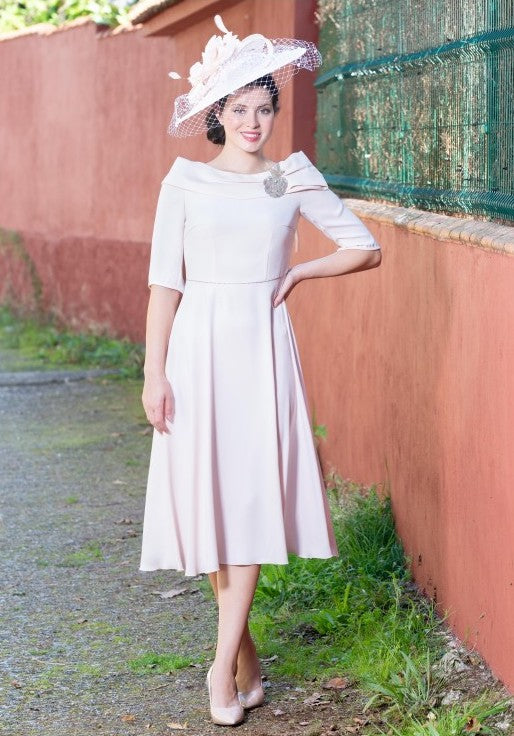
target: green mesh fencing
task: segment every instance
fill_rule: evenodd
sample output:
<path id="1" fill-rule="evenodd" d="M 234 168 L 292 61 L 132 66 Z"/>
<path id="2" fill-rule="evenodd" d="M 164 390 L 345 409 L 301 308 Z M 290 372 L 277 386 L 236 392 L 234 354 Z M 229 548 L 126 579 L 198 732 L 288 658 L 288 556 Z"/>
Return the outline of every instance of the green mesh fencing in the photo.
<path id="1" fill-rule="evenodd" d="M 330 185 L 342 192 L 391 200 L 428 209 L 482 214 L 514 221 L 514 0 L 319 0 L 320 42 L 324 63 L 316 84 L 318 96 L 317 162 Z"/>

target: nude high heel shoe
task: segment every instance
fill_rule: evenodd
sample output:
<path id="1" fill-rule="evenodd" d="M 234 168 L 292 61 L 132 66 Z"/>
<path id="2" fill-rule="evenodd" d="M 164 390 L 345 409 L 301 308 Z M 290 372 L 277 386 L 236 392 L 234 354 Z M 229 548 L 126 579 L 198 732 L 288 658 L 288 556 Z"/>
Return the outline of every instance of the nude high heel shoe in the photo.
<path id="1" fill-rule="evenodd" d="M 236 725 L 242 722 L 244 718 L 244 710 L 241 704 L 227 707 L 212 706 L 211 685 L 211 678 L 212 664 L 206 678 L 209 696 L 211 718 L 213 722 L 218 725 L 222 725 L 231 726 Z"/>
<path id="2" fill-rule="evenodd" d="M 244 709 L 251 709 L 263 705 L 265 697 L 264 690 L 261 684 L 258 687 L 246 692 L 238 691 L 238 695 L 240 703 Z"/>

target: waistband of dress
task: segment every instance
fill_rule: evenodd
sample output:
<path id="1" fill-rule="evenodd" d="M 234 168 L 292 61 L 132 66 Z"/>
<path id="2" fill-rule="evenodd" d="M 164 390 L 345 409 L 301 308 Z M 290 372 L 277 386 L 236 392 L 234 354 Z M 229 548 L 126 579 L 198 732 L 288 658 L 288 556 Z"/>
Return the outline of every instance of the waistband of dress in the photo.
<path id="1" fill-rule="evenodd" d="M 278 281 L 284 277 L 286 272 L 279 276 L 270 279 L 266 279 L 251 281 L 231 281 L 207 280 L 187 278 L 184 283 L 192 283 L 230 285 L 232 284 L 237 285 L 247 285 L 263 283 L 268 283 Z"/>

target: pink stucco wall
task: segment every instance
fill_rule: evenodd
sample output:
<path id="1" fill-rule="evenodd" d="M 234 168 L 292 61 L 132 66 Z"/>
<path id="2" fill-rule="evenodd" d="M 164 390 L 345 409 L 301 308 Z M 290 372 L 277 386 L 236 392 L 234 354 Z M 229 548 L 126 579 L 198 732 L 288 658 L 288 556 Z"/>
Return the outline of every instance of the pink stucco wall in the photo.
<path id="1" fill-rule="evenodd" d="M 34 34 L 0 42 L 0 95 L 3 101 L 1 118 L 0 155 L 3 171 L 0 180 L 0 227 L 18 232 L 23 242 L 9 260 L 10 273 L 28 268 L 18 253 L 22 247 L 32 260 L 42 285 L 42 305 L 76 325 L 107 325 L 120 334 L 142 337 L 141 314 L 145 307 L 146 287 L 141 275 L 146 267 L 149 235 L 157 187 L 170 158 L 165 137 L 158 132 L 166 125 L 166 94 L 160 82 L 149 84 L 152 71 L 159 78 L 172 42 L 163 39 L 145 40 L 137 31 L 113 36 L 98 34 L 94 23 L 88 22 L 44 36 Z M 6 278 L 0 286 L 4 296 L 16 299 Z M 4 260 L 9 249 L 3 244 Z"/>
<path id="2" fill-rule="evenodd" d="M 326 471 L 334 465 L 343 476 L 366 483 L 385 483 L 390 488 L 397 527 L 410 557 L 417 583 L 449 613 L 449 621 L 459 636 L 484 654 L 498 677 L 514 690 L 514 453 L 511 449 L 514 423 L 514 257 L 450 241 L 442 241 L 370 220 L 366 221 L 384 250 L 380 268 L 343 277 L 302 283 L 290 299 L 306 378 L 318 422 L 328 425 L 328 442 L 321 447 Z M 321 243 L 310 225 L 304 239 L 302 258 L 313 257 L 330 249 L 330 244 Z"/>
<path id="3" fill-rule="evenodd" d="M 420 585 L 449 612 L 455 631 L 483 653 L 494 671 L 514 691 L 514 495 L 514 454 L 509 446 L 514 417 L 514 258 L 452 242 L 441 241 L 369 220 L 368 224 L 384 249 L 381 268 L 344 277 L 302 283 L 289 299 L 311 401 L 318 422 L 328 425 L 328 442 L 321 447 L 325 467 L 335 466 L 344 477 L 389 484 L 397 523 Z M 204 161 L 214 157 L 216 148 L 202 139 L 172 141 L 166 134 L 173 96 L 182 90 L 166 74 L 171 68 L 184 73 L 215 29 L 208 19 L 171 37 L 144 37 L 141 28 L 114 34 L 98 32 L 91 21 L 45 36 L 36 34 L 0 41 L 0 162 L 0 300 L 50 309 L 74 326 L 93 326 L 141 340 L 144 332 L 149 246 L 160 182 L 177 154 Z M 226 26 L 242 35 L 258 30 L 270 35 L 315 35 L 311 2 L 244 0 L 222 13 Z M 314 159 L 313 116 L 315 97 L 311 84 L 300 79 L 283 94 L 281 115 L 267 155 L 279 159 L 300 148 Z M 308 223 L 301 223 L 299 259 L 329 253 L 333 245 Z"/>

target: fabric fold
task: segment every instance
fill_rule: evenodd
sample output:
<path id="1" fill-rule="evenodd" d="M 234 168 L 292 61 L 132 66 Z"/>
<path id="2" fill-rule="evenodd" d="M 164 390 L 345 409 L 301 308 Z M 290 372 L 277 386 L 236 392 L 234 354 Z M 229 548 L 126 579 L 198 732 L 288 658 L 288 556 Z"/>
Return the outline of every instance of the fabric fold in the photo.
<path id="1" fill-rule="evenodd" d="M 197 193 L 212 194 L 213 185 L 217 188 L 222 196 L 238 199 L 261 198 L 270 198 L 264 188 L 264 181 L 269 175 L 268 171 L 247 174 L 220 170 L 204 162 L 194 161 L 178 156 L 162 181 L 163 183 Z M 281 161 L 277 162 L 287 180 L 287 189 L 285 194 L 312 189 L 327 189 L 328 185 L 322 174 L 312 163 L 303 151 L 296 151 Z"/>

